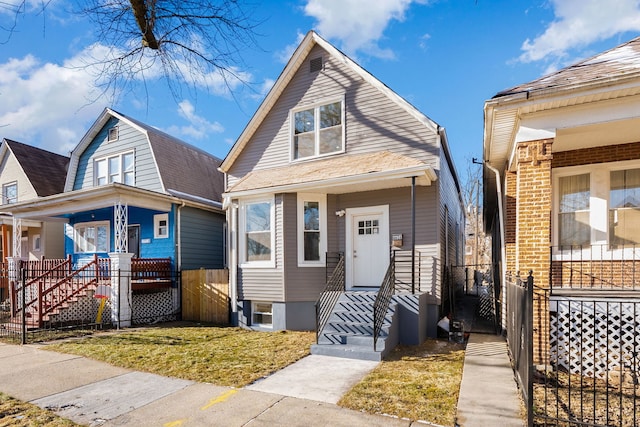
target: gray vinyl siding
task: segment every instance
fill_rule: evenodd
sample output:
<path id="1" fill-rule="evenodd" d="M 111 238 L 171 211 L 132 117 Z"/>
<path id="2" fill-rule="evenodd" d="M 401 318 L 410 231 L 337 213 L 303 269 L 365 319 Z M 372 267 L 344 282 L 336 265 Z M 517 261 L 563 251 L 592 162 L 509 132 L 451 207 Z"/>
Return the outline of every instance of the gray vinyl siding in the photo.
<path id="1" fill-rule="evenodd" d="M 238 271 L 238 299 L 241 300 L 280 302 L 284 301 L 283 252 L 283 202 L 282 195 L 276 195 L 274 199 L 275 201 L 275 268 L 256 268 L 239 266 Z M 241 230 L 238 235 L 241 239 L 243 234 Z"/>
<path id="2" fill-rule="evenodd" d="M 451 168 L 446 160 L 444 153 L 442 153 L 442 158 L 441 167 L 439 175 L 438 188 L 440 195 L 441 204 L 440 219 L 440 236 L 442 244 L 441 253 L 442 260 L 448 259 L 449 265 L 463 265 L 464 247 L 463 248 L 464 220 L 464 211 L 454 179 Z M 444 221 L 448 221 L 449 236 L 448 255 L 445 259 L 446 241 L 447 237 L 445 233 L 447 229 L 447 222 Z"/>
<path id="3" fill-rule="evenodd" d="M 183 207 L 180 211 L 181 226 L 180 227 L 181 232 L 180 247 L 182 262 L 182 269 L 186 270 L 203 268 L 210 269 L 223 269 L 223 231 L 225 220 L 224 215 L 188 207 Z"/>
<path id="4" fill-rule="evenodd" d="M 322 55 L 325 61 L 324 71 L 310 74 L 307 61 L 303 64 L 266 117 L 229 171 L 228 182 L 230 187 L 250 171 L 284 166 L 290 163 L 290 111 L 307 105 L 315 105 L 319 102 L 330 101 L 345 98 L 345 133 L 347 154 L 361 154 L 387 150 L 417 158 L 437 169 L 439 150 L 439 138 L 434 132 L 372 85 L 362 79 L 349 67 L 329 55 L 320 46 L 314 46 L 308 58 L 312 58 Z"/>
<path id="5" fill-rule="evenodd" d="M 106 157 L 134 150 L 135 154 L 135 186 L 141 188 L 153 191 L 162 192 L 162 186 L 146 135 L 135 128 L 112 117 L 94 139 L 84 152 L 80 156 L 73 189 L 89 188 L 94 186 L 94 159 Z M 108 130 L 117 124 L 119 128 L 119 139 L 108 143 Z"/>

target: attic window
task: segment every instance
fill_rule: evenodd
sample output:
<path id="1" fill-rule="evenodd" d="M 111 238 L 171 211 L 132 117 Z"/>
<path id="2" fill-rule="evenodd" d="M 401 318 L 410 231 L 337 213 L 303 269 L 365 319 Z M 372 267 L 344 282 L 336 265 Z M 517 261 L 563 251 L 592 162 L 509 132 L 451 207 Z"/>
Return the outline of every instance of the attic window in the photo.
<path id="1" fill-rule="evenodd" d="M 310 73 L 321 71 L 323 67 L 323 59 L 322 57 L 318 57 L 310 60 Z"/>
<path id="2" fill-rule="evenodd" d="M 119 131 L 118 126 L 114 126 L 108 130 L 108 142 L 112 142 L 118 140 L 119 136 Z"/>

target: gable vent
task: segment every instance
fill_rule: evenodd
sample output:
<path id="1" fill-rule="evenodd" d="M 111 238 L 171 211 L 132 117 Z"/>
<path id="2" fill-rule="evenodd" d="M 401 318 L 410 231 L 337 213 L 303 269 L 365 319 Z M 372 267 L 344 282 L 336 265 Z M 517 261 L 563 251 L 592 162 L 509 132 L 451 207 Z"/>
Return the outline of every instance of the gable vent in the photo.
<path id="1" fill-rule="evenodd" d="M 119 133 L 118 126 L 114 126 L 108 130 L 108 142 L 112 142 L 118 140 L 119 136 Z"/>
<path id="2" fill-rule="evenodd" d="M 323 59 L 322 57 L 318 57 L 310 60 L 310 71 L 311 73 L 320 71 L 323 67 Z"/>

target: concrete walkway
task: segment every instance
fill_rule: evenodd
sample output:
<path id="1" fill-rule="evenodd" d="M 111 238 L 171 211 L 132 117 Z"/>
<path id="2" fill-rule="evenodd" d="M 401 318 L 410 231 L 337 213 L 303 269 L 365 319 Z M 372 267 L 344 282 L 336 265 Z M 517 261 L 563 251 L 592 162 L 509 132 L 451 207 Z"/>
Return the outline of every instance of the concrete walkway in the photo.
<path id="1" fill-rule="evenodd" d="M 461 427 L 487 427 L 491 426 L 512 427 L 521 427 L 526 425 L 524 409 L 513 371 L 511 367 L 506 340 L 500 335 L 496 335 L 494 326 L 478 318 L 477 311 L 478 297 L 465 296 L 456 308 L 456 317 L 464 320 L 465 330 L 470 332 L 466 348 L 464 365 L 457 410 L 457 425 Z"/>
<path id="2" fill-rule="evenodd" d="M 245 426 L 298 426 L 303 427 L 326 426 L 410 426 L 419 424 L 391 417 L 367 414 L 338 407 L 334 403 L 354 384 L 376 366 L 376 362 L 352 360 L 322 356 L 309 356 L 274 375 L 243 389 L 216 386 L 119 368 L 83 357 L 46 351 L 35 345 L 23 346 L 0 344 L 0 391 L 14 397 L 52 410 L 61 416 L 87 426 Z"/>

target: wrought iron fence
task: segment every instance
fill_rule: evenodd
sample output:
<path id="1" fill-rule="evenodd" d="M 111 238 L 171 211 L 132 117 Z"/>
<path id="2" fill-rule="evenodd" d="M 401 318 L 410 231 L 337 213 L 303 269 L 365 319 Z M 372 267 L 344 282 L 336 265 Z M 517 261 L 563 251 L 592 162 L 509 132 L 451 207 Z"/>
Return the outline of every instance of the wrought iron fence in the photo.
<path id="1" fill-rule="evenodd" d="M 574 426 L 611 426 L 628 427 L 640 425 L 640 384 L 640 299 L 567 295 L 552 293 L 550 288 L 535 287 L 531 275 L 524 281 L 516 277 L 507 279 L 507 339 L 514 367 L 529 413 L 529 425 Z"/>
<path id="2" fill-rule="evenodd" d="M 179 272 L 160 270 L 155 277 L 148 268 L 141 280 L 139 271 L 111 270 L 108 258 L 93 264 L 71 269 L 63 274 L 57 264 L 47 271 L 37 270 L 34 263 L 27 264 L 8 283 L 10 297 L 0 302 L 0 337 L 7 340 L 26 342 L 47 340 L 55 332 L 59 336 L 60 331 L 78 333 L 78 331 L 121 326 L 123 319 L 129 324 L 147 324 L 181 319 L 181 293 Z M 125 298 L 113 300 L 111 290 L 113 285 L 127 281 L 131 284 L 131 290 Z M 124 319 L 123 311 L 128 313 Z"/>

